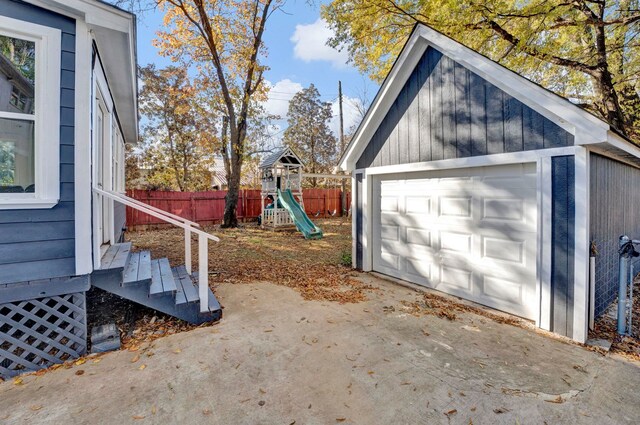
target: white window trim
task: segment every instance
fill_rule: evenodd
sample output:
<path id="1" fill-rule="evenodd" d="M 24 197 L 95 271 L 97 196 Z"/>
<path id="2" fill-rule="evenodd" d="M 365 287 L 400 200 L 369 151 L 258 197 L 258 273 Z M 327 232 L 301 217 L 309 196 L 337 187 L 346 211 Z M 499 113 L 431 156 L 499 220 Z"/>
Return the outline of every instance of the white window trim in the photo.
<path id="1" fill-rule="evenodd" d="M 6 17 L 0 16 L 0 35 L 35 41 L 36 48 L 35 116 L 27 115 L 28 119 L 35 122 L 34 150 L 35 154 L 34 164 L 36 193 L 24 194 L 0 194 L 0 210 L 13 209 L 26 209 L 51 208 L 59 202 L 60 194 L 60 81 L 61 69 L 61 30 Z M 0 117 L 7 118 L 21 119 L 21 114 L 7 113 L 0 113 Z"/>

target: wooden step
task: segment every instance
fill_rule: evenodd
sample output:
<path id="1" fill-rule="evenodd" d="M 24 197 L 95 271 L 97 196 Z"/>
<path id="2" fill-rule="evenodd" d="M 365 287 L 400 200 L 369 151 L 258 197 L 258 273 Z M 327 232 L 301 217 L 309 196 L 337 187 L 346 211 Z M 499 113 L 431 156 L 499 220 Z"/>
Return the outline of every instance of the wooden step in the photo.
<path id="1" fill-rule="evenodd" d="M 187 302 L 195 302 L 199 301 L 198 289 L 195 287 L 192 279 L 187 272 L 185 266 L 180 266 L 176 268 L 176 269 L 180 278 L 180 282 Z"/>
<path id="2" fill-rule="evenodd" d="M 172 269 L 175 282 L 176 282 L 177 290 L 175 296 L 175 304 L 178 305 L 182 305 L 187 303 L 187 301 L 182 285 L 180 281 L 180 275 L 178 269 L 179 268 L 176 268 Z"/>
<path id="3" fill-rule="evenodd" d="M 211 288 L 208 288 L 208 309 L 210 313 L 218 313 L 221 317 L 222 308 L 219 302 L 215 296 Z M 198 291 L 198 283 L 197 274 L 193 274 L 191 277 L 192 284 L 196 291 Z M 185 271 L 186 273 L 186 268 Z"/>
<path id="4" fill-rule="evenodd" d="M 118 270 L 123 270 L 127 265 L 130 256 L 131 246 L 131 242 L 124 243 L 116 244 L 110 246 L 102 257 L 101 260 L 101 266 L 99 270 L 103 271 Z"/>
<path id="5" fill-rule="evenodd" d="M 129 259 L 127 266 L 124 271 L 123 286 L 126 286 L 138 284 L 147 284 L 151 282 L 151 255 L 149 251 L 144 251 L 140 252 L 132 253 Z"/>
<path id="6" fill-rule="evenodd" d="M 167 258 L 161 258 L 160 260 L 151 260 L 151 283 L 149 291 L 149 297 L 158 296 L 167 293 L 172 295 L 176 293 L 177 289 L 173 274 Z"/>

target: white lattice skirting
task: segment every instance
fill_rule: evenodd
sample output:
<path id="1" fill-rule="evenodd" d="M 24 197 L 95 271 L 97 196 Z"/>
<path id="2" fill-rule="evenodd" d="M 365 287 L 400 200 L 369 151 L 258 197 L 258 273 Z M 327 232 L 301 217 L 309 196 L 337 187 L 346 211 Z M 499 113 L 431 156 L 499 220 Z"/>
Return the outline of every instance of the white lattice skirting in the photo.
<path id="1" fill-rule="evenodd" d="M 84 292 L 64 295 L 0 304 L 0 376 L 4 378 L 11 377 L 24 372 L 36 370 L 86 354 L 87 345 L 86 340 L 86 304 Z"/>

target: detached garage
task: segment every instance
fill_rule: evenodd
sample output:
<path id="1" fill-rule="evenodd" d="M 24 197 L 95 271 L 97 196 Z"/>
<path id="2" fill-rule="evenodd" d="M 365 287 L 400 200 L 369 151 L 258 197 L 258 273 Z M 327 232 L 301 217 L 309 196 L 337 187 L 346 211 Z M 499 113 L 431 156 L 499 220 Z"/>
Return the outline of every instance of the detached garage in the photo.
<path id="1" fill-rule="evenodd" d="M 640 186 L 640 149 L 604 122 L 567 101 L 426 26 L 417 26 L 380 90 L 341 161 L 340 167 L 353 173 L 354 186 L 353 255 L 355 267 L 383 274 L 439 290 L 534 321 L 537 326 L 585 342 L 590 318 L 601 313 L 614 300 L 617 283 L 617 239 L 622 233 L 640 239 L 640 196 L 634 194 Z M 589 252 L 597 252 L 595 278 L 590 279 Z"/>

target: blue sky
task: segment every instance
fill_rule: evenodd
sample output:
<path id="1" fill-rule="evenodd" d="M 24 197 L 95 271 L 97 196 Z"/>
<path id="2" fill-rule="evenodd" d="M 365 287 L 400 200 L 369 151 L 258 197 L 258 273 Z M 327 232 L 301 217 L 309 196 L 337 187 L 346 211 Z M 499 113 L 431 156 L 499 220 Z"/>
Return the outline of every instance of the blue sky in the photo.
<path id="1" fill-rule="evenodd" d="M 312 83 L 318 88 L 323 100 L 334 103 L 334 110 L 337 115 L 337 106 L 338 80 L 342 81 L 344 99 L 345 131 L 357 122 L 358 114 L 354 105 L 365 93 L 369 100 L 373 99 L 378 89 L 377 85 L 346 63 L 347 54 L 328 47 L 325 43 L 331 32 L 320 18 L 320 2 L 308 2 L 304 0 L 288 0 L 282 11 L 276 12 L 268 23 L 264 39 L 269 53 L 266 63 L 270 68 L 265 77 L 272 88 L 266 107 L 273 114 L 286 116 L 288 101 L 296 92 Z M 157 51 L 152 44 L 156 32 L 161 26 L 162 14 L 158 12 L 150 12 L 139 18 L 138 29 L 138 59 L 140 64 L 154 63 L 162 67 L 170 64 L 169 60 L 158 55 Z M 281 131 L 286 125 L 286 120 L 275 123 L 274 133 Z M 336 117 L 331 124 L 332 129 L 337 132 L 338 122 Z"/>

